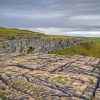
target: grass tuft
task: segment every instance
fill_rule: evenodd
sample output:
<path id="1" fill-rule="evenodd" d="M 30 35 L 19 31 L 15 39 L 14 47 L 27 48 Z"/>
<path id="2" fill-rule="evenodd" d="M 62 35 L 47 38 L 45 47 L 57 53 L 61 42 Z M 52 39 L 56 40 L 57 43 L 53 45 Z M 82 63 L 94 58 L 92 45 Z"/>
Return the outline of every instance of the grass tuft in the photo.
<path id="1" fill-rule="evenodd" d="M 59 55 L 81 55 L 86 56 L 99 57 L 100 59 L 100 44 L 91 44 L 89 45 L 82 45 L 69 48 L 68 48 L 61 50 L 54 51 L 53 53 Z"/>

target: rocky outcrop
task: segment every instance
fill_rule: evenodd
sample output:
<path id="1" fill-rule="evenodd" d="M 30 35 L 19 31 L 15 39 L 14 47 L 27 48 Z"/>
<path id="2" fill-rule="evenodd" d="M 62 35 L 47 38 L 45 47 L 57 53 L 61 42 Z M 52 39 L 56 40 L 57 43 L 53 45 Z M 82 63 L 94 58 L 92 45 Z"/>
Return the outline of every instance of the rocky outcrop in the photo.
<path id="1" fill-rule="evenodd" d="M 69 47 L 75 46 L 80 44 L 80 40 L 79 40 L 72 38 L 52 38 L 44 39 L 37 35 L 32 35 L 29 37 L 17 37 L 13 39 L 7 39 L 0 42 L 0 54 L 15 53 L 27 53 L 33 50 L 35 51 L 33 52 L 43 52 L 48 53 L 53 51 L 57 49 L 61 49 Z"/>
<path id="2" fill-rule="evenodd" d="M 98 58 L 89 57 L 81 56 L 78 55 L 66 57 L 67 56 L 57 56 L 52 54 L 48 54 L 34 53 L 35 54 L 30 54 L 19 56 L 12 57 L 6 58 L 0 58 L 0 99 L 3 100 L 100 100 L 100 59 Z"/>

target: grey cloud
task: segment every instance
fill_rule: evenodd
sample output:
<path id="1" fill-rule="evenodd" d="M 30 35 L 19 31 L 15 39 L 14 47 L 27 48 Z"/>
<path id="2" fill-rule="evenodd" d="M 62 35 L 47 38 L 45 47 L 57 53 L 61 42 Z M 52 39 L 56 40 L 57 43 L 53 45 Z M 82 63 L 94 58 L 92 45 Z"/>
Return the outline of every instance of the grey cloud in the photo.
<path id="1" fill-rule="evenodd" d="M 100 31 L 100 0 L 0 0 L 0 26 L 10 27 L 23 28 L 47 28 L 51 27 L 58 28 L 62 28 L 63 30 L 61 31 L 69 31 L 64 29 L 65 28 L 69 29 L 68 28 L 72 31 Z"/>

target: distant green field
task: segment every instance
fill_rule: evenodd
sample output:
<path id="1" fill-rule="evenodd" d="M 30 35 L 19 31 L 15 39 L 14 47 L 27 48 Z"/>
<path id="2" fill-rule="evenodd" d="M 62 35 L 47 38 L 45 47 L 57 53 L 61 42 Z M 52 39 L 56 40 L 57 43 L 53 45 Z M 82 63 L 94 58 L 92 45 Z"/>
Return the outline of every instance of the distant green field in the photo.
<path id="1" fill-rule="evenodd" d="M 69 48 L 68 48 L 61 50 L 54 51 L 53 53 L 59 55 L 78 55 L 89 56 L 96 57 L 100 57 L 100 44 L 94 44 L 90 45 L 85 45 L 77 46 Z"/>
<path id="2" fill-rule="evenodd" d="M 100 39 L 95 40 L 96 43 L 99 44 L 100 44 Z"/>

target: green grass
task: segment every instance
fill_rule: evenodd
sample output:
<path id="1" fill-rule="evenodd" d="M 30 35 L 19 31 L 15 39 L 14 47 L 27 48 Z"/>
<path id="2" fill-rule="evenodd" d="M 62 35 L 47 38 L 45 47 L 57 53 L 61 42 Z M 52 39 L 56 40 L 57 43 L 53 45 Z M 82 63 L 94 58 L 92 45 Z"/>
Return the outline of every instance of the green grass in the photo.
<path id="1" fill-rule="evenodd" d="M 29 31 L 30 30 L 24 30 L 12 28 L 8 28 L 0 27 L 0 40 L 7 39 L 13 39 L 19 36 L 26 37 L 27 37 L 33 34 L 39 35 L 40 37 L 44 39 L 48 39 L 53 38 L 53 39 L 58 38 L 68 38 L 68 36 L 64 36 L 54 35 L 47 35 L 42 33 Z"/>
<path id="2" fill-rule="evenodd" d="M 51 38 L 55 39 L 59 38 L 57 39 L 68 38 L 73 38 L 71 36 L 67 36 L 57 35 L 45 35 L 41 38 L 45 39 L 49 39 L 47 38 L 51 39 Z"/>
<path id="3" fill-rule="evenodd" d="M 89 85 L 94 85 L 95 84 L 93 80 L 91 79 L 89 79 Z"/>
<path id="4" fill-rule="evenodd" d="M 53 77 L 51 80 L 52 82 L 56 82 L 61 84 L 64 85 L 65 85 L 68 80 L 68 78 L 67 77 L 59 76 L 55 76 L 57 77 Z"/>
<path id="5" fill-rule="evenodd" d="M 26 30 L 22 30 L 11 28 L 6 28 L 0 27 L 0 39 L 12 39 L 17 37 L 18 36 L 28 37 L 29 36 L 33 34 L 36 34 L 40 36 L 46 35 L 45 34 L 37 32 L 34 32 Z"/>
<path id="6" fill-rule="evenodd" d="M 53 53 L 59 55 L 81 55 L 86 56 L 99 57 L 100 59 L 100 44 L 91 44 L 89 45 L 82 45 L 69 48 L 68 48 L 61 50 L 54 51 Z"/>
<path id="7" fill-rule="evenodd" d="M 99 44 L 100 44 L 100 39 L 95 40 L 96 43 Z"/>

